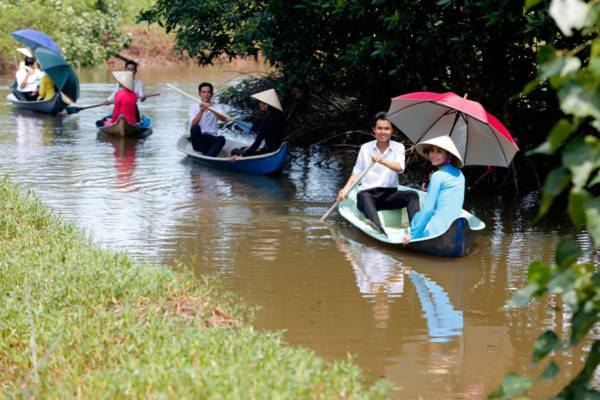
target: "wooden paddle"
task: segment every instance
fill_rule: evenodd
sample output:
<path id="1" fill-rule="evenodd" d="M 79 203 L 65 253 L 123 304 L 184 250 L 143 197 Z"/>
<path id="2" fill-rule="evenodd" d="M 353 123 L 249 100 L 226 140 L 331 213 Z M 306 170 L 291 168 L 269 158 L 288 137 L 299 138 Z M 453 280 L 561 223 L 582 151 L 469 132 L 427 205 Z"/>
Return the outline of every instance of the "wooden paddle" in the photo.
<path id="1" fill-rule="evenodd" d="M 366 175 L 377 163 L 373 162 L 366 170 L 362 172 L 356 180 L 350 187 L 345 194 L 349 194 L 361 181 Z M 338 206 L 341 201 L 337 200 L 327 211 L 320 219 L 320 222 L 324 222 L 324 221 L 330 214 Z M 389 147 L 384 153 L 381 159 L 382 161 L 389 153 Z"/>
<path id="2" fill-rule="evenodd" d="M 209 105 L 208 109 L 215 114 L 220 116 L 232 122 L 237 125 L 246 133 L 250 132 L 252 128 L 252 124 L 246 121 L 240 120 L 239 117 L 233 117 L 229 115 L 222 111 L 217 110 Z M 165 85 L 172 89 L 189 98 L 193 99 L 193 100 L 202 104 L 206 104 L 196 97 L 168 83 Z"/>
<path id="3" fill-rule="evenodd" d="M 93 105 L 81 107 L 72 106 L 69 106 L 66 108 L 67 114 L 74 114 L 86 109 L 94 108 L 106 105 L 107 104 L 101 103 Z M 156 93 L 144 97 L 147 97 L 145 98 L 155 97 L 160 95 L 160 93 Z"/>

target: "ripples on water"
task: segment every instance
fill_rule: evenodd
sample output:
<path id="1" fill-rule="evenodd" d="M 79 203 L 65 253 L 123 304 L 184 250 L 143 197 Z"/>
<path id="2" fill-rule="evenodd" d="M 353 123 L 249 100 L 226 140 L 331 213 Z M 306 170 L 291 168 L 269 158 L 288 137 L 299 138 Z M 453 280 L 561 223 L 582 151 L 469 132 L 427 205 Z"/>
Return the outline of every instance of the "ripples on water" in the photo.
<path id="1" fill-rule="evenodd" d="M 505 371 L 528 365 L 532 342 L 545 328 L 558 328 L 566 334 L 568 315 L 558 318 L 544 306 L 506 312 L 500 310 L 510 295 L 526 281 L 527 265 L 535 259 L 550 261 L 555 246 L 568 229 L 549 223 L 535 227 L 531 223 L 539 198 L 535 193 L 518 199 L 497 196 L 470 196 L 468 209 L 484 220 L 488 227 L 479 237 L 473 255 L 460 259 L 441 259 L 406 252 L 374 242 L 334 215 L 328 224 L 318 222 L 348 174 L 340 160 L 323 167 L 315 165 L 324 157 L 323 149 L 292 150 L 292 159 L 282 177 L 249 176 L 213 170 L 193 163 L 175 150 L 175 142 L 182 133 L 189 101 L 156 85 L 147 85 L 148 94 L 161 90 L 161 97 L 148 99 L 140 108 L 156 121 L 151 135 L 138 141 L 115 139 L 98 134 L 94 121 L 111 110 L 107 108 L 85 110 L 75 115 L 54 117 L 14 111 L 7 102 L 0 103 L 0 172 L 39 194 L 46 203 L 90 233 L 102 245 L 152 261 L 170 263 L 180 259 L 199 273 L 218 273 L 227 287 L 239 293 L 250 303 L 262 306 L 256 325 L 268 329 L 286 329 L 287 340 L 313 349 L 328 358 L 341 359 L 351 352 L 372 377 L 384 376 L 396 384 L 396 393 L 411 398 L 421 395 L 427 398 L 481 398 L 497 385 Z M 113 84 L 83 83 L 81 105 L 100 103 L 111 92 Z M 591 241 L 581 234 L 576 238 L 590 258 Z M 181 84 L 191 93 L 196 86 Z"/>

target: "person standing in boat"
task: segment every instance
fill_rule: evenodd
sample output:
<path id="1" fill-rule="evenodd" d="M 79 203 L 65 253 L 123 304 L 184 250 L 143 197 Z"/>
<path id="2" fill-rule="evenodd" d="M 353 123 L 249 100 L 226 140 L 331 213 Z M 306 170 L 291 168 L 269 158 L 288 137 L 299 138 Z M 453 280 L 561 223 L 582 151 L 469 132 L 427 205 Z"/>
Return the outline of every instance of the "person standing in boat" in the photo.
<path id="1" fill-rule="evenodd" d="M 118 83 L 120 88 L 116 93 L 114 99 L 114 106 L 112 116 L 103 121 L 103 125 L 107 126 L 116 123 L 122 114 L 130 125 L 135 125 L 138 123 L 137 110 L 137 96 L 134 90 L 134 84 L 133 73 L 130 71 L 114 71 L 113 74 Z"/>
<path id="2" fill-rule="evenodd" d="M 251 97 L 259 101 L 259 109 L 267 113 L 257 126 L 256 131 L 253 127 L 252 131 L 256 132 L 257 137 L 250 147 L 244 147 L 232 149 L 230 154 L 234 160 L 243 157 L 271 153 L 277 151 L 283 142 L 284 122 L 283 110 L 275 89 L 271 89 L 251 95 Z M 264 140 L 264 147 L 258 148 Z"/>
<path id="3" fill-rule="evenodd" d="M 398 174 L 405 171 L 405 150 L 404 145 L 390 139 L 394 129 L 385 112 L 380 112 L 375 115 L 372 127 L 373 133 L 376 139 L 362 145 L 359 152 L 357 160 L 351 175 L 344 187 L 339 191 L 337 201 L 344 201 L 350 189 L 359 177 L 372 163 L 376 163 L 362 179 L 357 196 L 357 205 L 360 211 L 364 213 L 374 229 L 384 234 L 385 232 L 377 213 L 378 210 L 387 209 L 396 209 L 407 207 L 410 220 L 419 209 L 418 194 L 414 191 L 401 191 L 397 189 L 399 183 Z"/>
<path id="4" fill-rule="evenodd" d="M 225 138 L 218 135 L 217 128 L 217 120 L 225 121 L 225 116 L 218 114 L 219 108 L 211 106 L 211 100 L 214 93 L 214 86 L 206 81 L 199 84 L 198 90 L 201 101 L 198 103 L 192 104 L 189 110 L 190 132 L 190 139 L 194 150 L 210 157 L 217 157 L 219 153 L 225 144 Z M 209 107 L 215 109 L 217 113 L 212 112 Z"/>
<path id="5" fill-rule="evenodd" d="M 415 145 L 417 152 L 430 161 L 432 165 L 436 170 L 431 176 L 427 190 L 427 194 L 422 208 L 416 213 L 411 222 L 410 236 L 404 241 L 426 237 L 434 237 L 445 232 L 456 218 L 461 214 L 464 200 L 465 186 L 465 179 L 460 169 L 463 165 L 462 159 L 452 139 L 445 135 L 423 141 Z"/>
<path id="6" fill-rule="evenodd" d="M 133 73 L 133 90 L 137 96 L 137 99 L 142 102 L 146 100 L 145 91 L 144 83 L 136 78 L 137 71 L 138 67 L 137 63 L 131 60 L 127 60 L 125 63 L 125 70 Z M 111 94 L 104 102 L 105 105 L 109 105 L 114 103 L 116 94 L 120 88 L 118 84 L 115 89 Z"/>
<path id="7" fill-rule="evenodd" d="M 39 69 L 33 53 L 31 49 L 26 47 L 24 48 L 19 48 L 16 50 L 25 56 L 24 61 L 20 64 L 15 76 L 16 80 L 16 89 L 12 91 L 14 95 L 18 100 L 25 101 L 36 101 L 37 99 L 39 85 L 44 73 Z"/>

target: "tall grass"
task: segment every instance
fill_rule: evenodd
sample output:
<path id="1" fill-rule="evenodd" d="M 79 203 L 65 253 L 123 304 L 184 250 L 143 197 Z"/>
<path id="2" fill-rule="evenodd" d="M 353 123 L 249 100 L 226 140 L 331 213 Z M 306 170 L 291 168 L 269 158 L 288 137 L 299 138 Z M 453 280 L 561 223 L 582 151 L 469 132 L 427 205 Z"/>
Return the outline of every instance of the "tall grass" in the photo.
<path id="1" fill-rule="evenodd" d="M 383 398 L 389 386 L 383 382 L 366 385 L 359 369 L 349 361 L 328 364 L 311 351 L 287 346 L 279 333 L 258 333 L 244 321 L 250 312 L 238 300 L 217 290 L 213 281 L 196 279 L 189 274 L 174 271 L 166 267 L 137 263 L 127 256 L 98 248 L 76 228 L 58 217 L 31 194 L 23 194 L 5 179 L 0 182 L 0 398 L 188 398 L 231 399 L 276 398 Z"/>

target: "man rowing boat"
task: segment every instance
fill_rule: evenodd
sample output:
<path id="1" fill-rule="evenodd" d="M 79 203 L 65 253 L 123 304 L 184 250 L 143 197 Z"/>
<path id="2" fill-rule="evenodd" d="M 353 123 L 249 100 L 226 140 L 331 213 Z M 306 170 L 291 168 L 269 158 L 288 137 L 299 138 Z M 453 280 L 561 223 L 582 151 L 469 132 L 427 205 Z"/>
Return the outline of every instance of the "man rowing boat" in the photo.
<path id="1" fill-rule="evenodd" d="M 385 112 L 379 112 L 375 116 L 372 126 L 373 133 L 376 139 L 362 145 L 350 178 L 338 194 L 337 201 L 344 201 L 350 189 L 360 176 L 372 163 L 376 163 L 360 181 L 360 190 L 357 195 L 357 208 L 364 213 L 372 227 L 381 233 L 386 234 L 377 213 L 378 210 L 387 209 L 396 209 L 407 207 L 410 220 L 419 210 L 418 194 L 414 191 L 401 191 L 397 189 L 399 183 L 398 174 L 405 171 L 405 150 L 404 145 L 390 139 L 394 129 Z"/>

